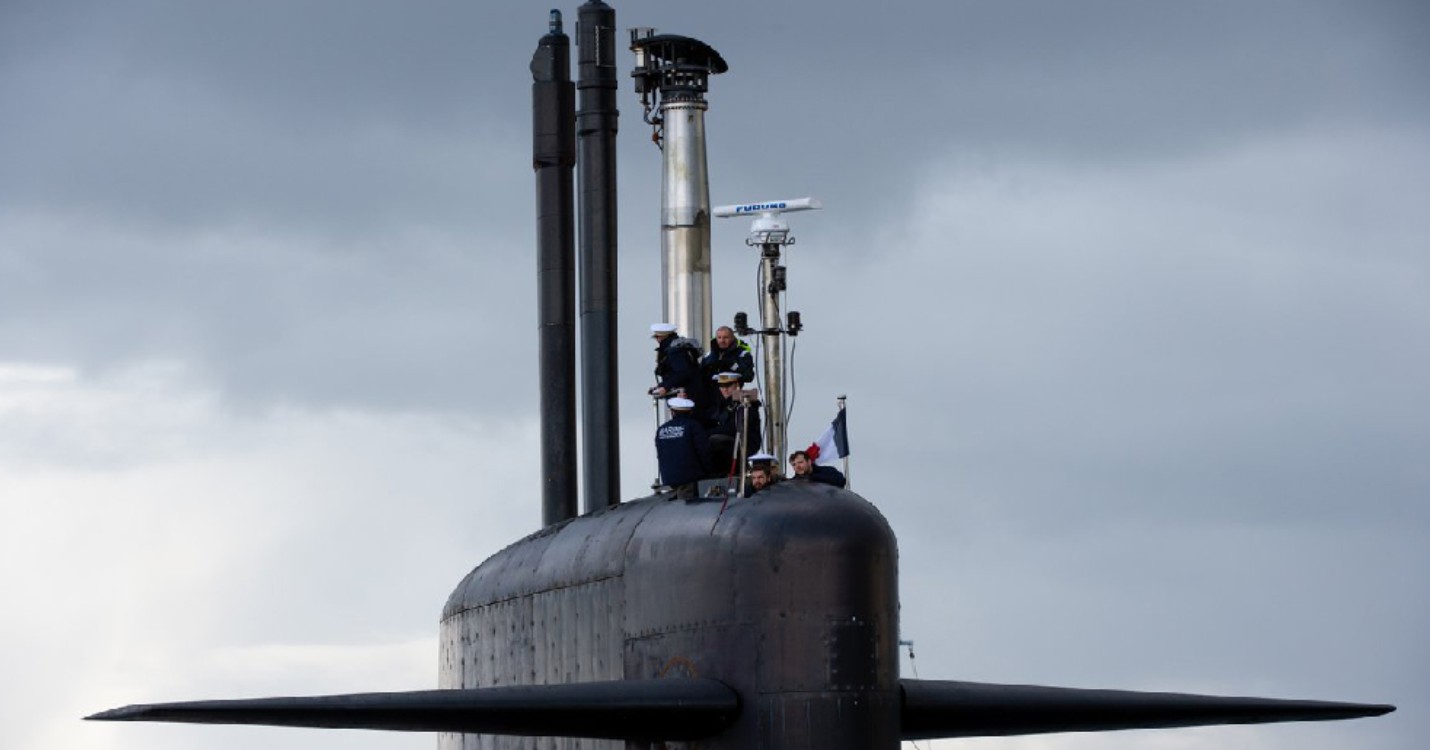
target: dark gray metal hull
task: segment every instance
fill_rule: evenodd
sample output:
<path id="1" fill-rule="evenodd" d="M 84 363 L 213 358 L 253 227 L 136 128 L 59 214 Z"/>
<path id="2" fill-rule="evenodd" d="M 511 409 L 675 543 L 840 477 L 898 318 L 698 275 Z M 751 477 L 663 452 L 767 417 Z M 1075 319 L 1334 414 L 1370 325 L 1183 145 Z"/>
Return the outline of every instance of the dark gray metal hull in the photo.
<path id="1" fill-rule="evenodd" d="M 441 688 L 457 688 L 699 676 L 719 680 L 739 693 L 743 709 L 733 725 L 717 737 L 699 742 L 705 748 L 747 748 L 892 750 L 899 742 L 900 697 L 897 672 L 897 551 L 894 535 L 878 510 L 855 494 L 826 486 L 789 482 L 747 499 L 733 499 L 719 521 L 720 500 L 667 501 L 659 497 L 628 503 L 547 528 L 499 552 L 471 572 L 454 591 L 444 610 L 441 627 Z M 622 747 L 622 742 L 446 734 L 439 748 Z"/>
<path id="2" fill-rule="evenodd" d="M 734 499 L 722 517 L 719 499 L 688 502 L 649 498 L 552 525 L 504 549 L 473 570 L 453 592 L 442 615 L 440 690 L 132 705 L 88 717 L 107 721 L 160 721 L 438 732 L 444 750 L 684 747 L 779 750 L 893 750 L 900 740 L 1352 718 L 1385 714 L 1393 706 L 903 679 L 897 678 L 897 552 L 894 536 L 878 510 L 856 495 L 824 485 L 787 481 L 750 499 Z"/>

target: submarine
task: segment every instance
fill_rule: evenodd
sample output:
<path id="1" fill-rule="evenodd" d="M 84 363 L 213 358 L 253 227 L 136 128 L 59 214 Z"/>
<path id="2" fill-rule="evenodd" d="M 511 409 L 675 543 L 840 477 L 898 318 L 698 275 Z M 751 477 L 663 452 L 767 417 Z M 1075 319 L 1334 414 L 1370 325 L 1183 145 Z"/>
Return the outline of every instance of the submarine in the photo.
<path id="1" fill-rule="evenodd" d="M 701 481 L 697 498 L 681 499 L 658 485 L 646 498 L 621 503 L 617 431 L 616 218 L 616 11 L 600 0 L 589 0 L 577 12 L 578 81 L 571 81 L 571 42 L 555 10 L 533 56 L 533 162 L 536 191 L 543 527 L 482 561 L 459 582 L 441 611 L 438 686 L 433 690 L 144 704 L 95 713 L 89 719 L 435 732 L 441 750 L 672 748 L 803 750 L 890 750 L 909 740 L 1361 718 L 1394 711 L 1390 705 L 901 678 L 898 667 L 898 547 L 895 533 L 874 503 L 845 488 L 786 480 L 745 498 L 728 478 Z M 632 29 L 633 83 L 662 159 L 661 235 L 663 315 L 685 335 L 711 334 L 711 220 L 719 216 L 754 217 L 747 243 L 760 249 L 760 327 L 736 326 L 760 344 L 765 446 L 778 457 L 785 454 L 782 346 L 800 330 L 798 316 L 779 309 L 786 276 L 780 253 L 793 239 L 783 213 L 818 208 L 816 201 L 764 200 L 721 209 L 710 208 L 704 119 L 710 78 L 729 69 L 715 48 L 695 38 Z M 581 430 L 583 512 L 577 513 L 577 427 Z M 578 382 L 584 397 L 576 419 Z"/>

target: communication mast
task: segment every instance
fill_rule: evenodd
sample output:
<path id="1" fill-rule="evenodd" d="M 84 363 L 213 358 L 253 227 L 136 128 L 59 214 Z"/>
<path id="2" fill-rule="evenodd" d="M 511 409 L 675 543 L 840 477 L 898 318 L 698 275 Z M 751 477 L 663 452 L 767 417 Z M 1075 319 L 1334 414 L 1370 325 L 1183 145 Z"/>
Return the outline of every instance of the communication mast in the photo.
<path id="1" fill-rule="evenodd" d="M 709 108 L 704 96 L 710 75 L 723 73 L 729 68 L 720 54 L 704 42 L 688 37 L 655 33 L 651 28 L 632 28 L 630 47 L 637 60 L 632 75 L 643 105 L 645 121 L 653 127 L 652 140 L 661 148 L 663 167 L 661 220 L 663 321 L 675 324 L 680 334 L 703 342 L 712 334 L 711 246 L 710 210 L 704 112 Z"/>
<path id="2" fill-rule="evenodd" d="M 784 317 L 781 313 L 781 296 L 787 288 L 786 269 L 780 262 L 783 247 L 796 242 L 782 214 L 823 208 L 818 199 L 807 198 L 769 201 L 717 207 L 713 212 L 716 217 L 725 218 L 748 216 L 753 218 L 745 245 L 760 248 L 760 327 L 752 330 L 744 313 L 737 313 L 734 326 L 741 337 L 756 333 L 761 336 L 763 355 L 763 386 L 766 417 L 764 443 L 767 450 L 783 463 L 787 448 L 786 430 L 787 426 L 784 337 L 798 335 L 803 326 L 798 311 L 791 311 Z"/>

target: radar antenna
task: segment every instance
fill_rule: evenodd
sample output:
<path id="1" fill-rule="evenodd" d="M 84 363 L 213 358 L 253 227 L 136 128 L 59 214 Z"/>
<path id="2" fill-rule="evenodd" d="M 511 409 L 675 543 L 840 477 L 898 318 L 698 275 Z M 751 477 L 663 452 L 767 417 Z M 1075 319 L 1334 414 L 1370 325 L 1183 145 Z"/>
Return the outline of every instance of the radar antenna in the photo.
<path id="1" fill-rule="evenodd" d="M 788 416 L 785 405 L 786 385 L 784 377 L 784 336 L 797 336 L 803 326 L 798 311 L 790 311 L 787 320 L 781 316 L 780 295 L 787 289 L 786 269 L 780 262 L 783 247 L 796 241 L 782 215 L 791 212 L 822 209 L 822 204 L 817 198 L 806 198 L 767 201 L 716 207 L 712 215 L 721 218 L 752 216 L 751 229 L 745 240 L 746 246 L 760 247 L 760 275 L 761 317 L 759 329 L 750 329 L 744 313 L 736 314 L 735 328 L 740 336 L 759 333 L 762 339 L 763 359 L 763 381 L 766 415 L 764 443 L 777 460 L 783 461 L 787 450 L 786 429 Z"/>

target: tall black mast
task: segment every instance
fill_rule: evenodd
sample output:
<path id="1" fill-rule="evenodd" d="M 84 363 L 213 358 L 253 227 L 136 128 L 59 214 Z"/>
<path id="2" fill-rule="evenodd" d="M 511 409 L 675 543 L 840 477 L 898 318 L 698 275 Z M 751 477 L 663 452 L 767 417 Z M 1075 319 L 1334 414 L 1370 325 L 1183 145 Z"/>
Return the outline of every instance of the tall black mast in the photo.
<path id="1" fill-rule="evenodd" d="M 548 33 L 541 38 L 531 61 L 533 109 L 533 165 L 536 175 L 539 332 L 539 368 L 541 428 L 542 524 L 548 526 L 577 516 L 575 408 L 575 363 L 573 170 L 575 161 L 574 88 L 570 78 L 569 38 L 562 30 L 560 11 L 551 10 Z"/>
<path id="2" fill-rule="evenodd" d="M 582 422 L 584 512 L 589 512 L 620 503 L 617 344 L 617 227 L 616 140 L 618 124 L 614 9 L 600 0 L 591 0 L 579 7 L 577 29 L 579 110 L 577 116 L 580 225 L 580 271 Z"/>

